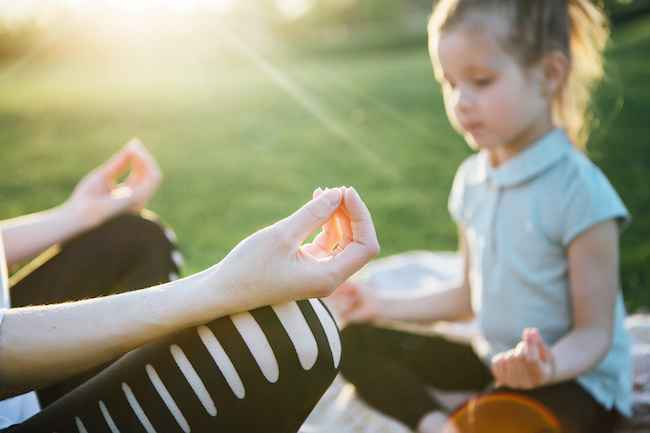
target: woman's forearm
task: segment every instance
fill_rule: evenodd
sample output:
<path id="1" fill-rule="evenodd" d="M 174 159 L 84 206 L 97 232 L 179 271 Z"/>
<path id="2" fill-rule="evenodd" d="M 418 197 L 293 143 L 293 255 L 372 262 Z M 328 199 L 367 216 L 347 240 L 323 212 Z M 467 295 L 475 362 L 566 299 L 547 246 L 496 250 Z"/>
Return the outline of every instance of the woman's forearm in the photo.
<path id="1" fill-rule="evenodd" d="M 11 309 L 7 311 L 0 327 L 0 399 L 42 387 L 116 358 L 139 346 L 173 332 L 229 314 L 242 307 L 229 302 L 226 288 L 205 289 L 206 275 L 210 270 L 178 281 L 150 288 L 96 299 L 52 305 Z"/>
<path id="2" fill-rule="evenodd" d="M 20 263 L 32 258 L 52 246 L 78 235 L 87 228 L 78 212 L 65 204 L 48 210 L 7 220 L 0 222 L 6 257 L 8 266 Z"/>

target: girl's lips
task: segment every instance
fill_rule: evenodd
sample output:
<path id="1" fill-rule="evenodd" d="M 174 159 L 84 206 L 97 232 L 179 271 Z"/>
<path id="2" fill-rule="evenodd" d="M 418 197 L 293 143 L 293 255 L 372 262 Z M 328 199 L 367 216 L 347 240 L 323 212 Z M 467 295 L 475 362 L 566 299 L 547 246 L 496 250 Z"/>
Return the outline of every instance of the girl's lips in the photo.
<path id="1" fill-rule="evenodd" d="M 482 128 L 482 124 L 478 122 L 475 122 L 471 123 L 463 123 L 462 126 L 465 131 L 470 134 L 473 134 L 477 132 Z"/>

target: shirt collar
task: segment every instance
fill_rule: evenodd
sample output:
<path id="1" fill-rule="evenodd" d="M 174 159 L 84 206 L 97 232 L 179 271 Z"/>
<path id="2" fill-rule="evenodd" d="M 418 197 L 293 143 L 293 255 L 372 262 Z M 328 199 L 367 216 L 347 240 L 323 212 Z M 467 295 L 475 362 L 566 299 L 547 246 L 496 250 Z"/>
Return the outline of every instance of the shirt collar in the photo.
<path id="1" fill-rule="evenodd" d="M 554 129 L 524 151 L 507 161 L 496 169 L 491 166 L 487 150 L 479 151 L 477 169 L 474 174 L 472 183 L 479 183 L 490 180 L 502 187 L 512 187 L 526 182 L 540 175 L 545 172 L 566 156 L 573 147 L 564 130 L 560 129 Z"/>

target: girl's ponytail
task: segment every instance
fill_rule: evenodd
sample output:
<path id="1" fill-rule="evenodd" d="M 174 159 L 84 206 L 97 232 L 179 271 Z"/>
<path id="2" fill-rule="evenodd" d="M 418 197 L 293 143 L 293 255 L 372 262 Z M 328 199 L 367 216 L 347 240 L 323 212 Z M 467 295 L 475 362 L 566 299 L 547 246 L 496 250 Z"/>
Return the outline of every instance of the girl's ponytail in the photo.
<path id="1" fill-rule="evenodd" d="M 603 54 L 610 32 L 607 19 L 603 12 L 587 0 L 565 0 L 567 4 L 567 11 L 570 29 L 569 38 L 569 48 L 570 68 L 567 83 L 556 99 L 555 108 L 555 113 L 577 146 L 584 149 L 590 129 L 595 120 L 592 113 L 588 111 L 591 100 L 591 96 L 603 75 Z"/>

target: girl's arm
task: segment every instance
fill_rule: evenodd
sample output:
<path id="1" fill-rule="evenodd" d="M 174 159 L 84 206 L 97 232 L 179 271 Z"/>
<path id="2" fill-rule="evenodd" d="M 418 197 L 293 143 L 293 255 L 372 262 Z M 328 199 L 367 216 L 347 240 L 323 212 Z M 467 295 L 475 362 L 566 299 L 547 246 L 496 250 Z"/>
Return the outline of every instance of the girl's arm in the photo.
<path id="1" fill-rule="evenodd" d="M 469 318 L 473 315 L 470 302 L 469 267 L 469 257 L 466 237 L 463 230 L 459 227 L 459 250 L 464 263 L 463 274 L 460 282 L 448 283 L 442 283 L 432 291 L 421 292 L 410 294 L 378 295 L 374 292 L 372 287 L 366 287 L 361 283 L 347 282 L 335 292 L 331 298 L 333 307 L 344 320 L 353 322 L 377 319 L 416 321 L 454 320 Z"/>
<path id="2" fill-rule="evenodd" d="M 31 258 L 55 244 L 65 241 L 121 213 L 140 211 L 154 193 L 162 179 L 162 174 L 154 159 L 137 139 L 133 139 L 122 149 L 106 162 L 89 173 L 81 180 L 70 197 L 64 204 L 49 210 L 0 222 L 7 260 L 9 266 L 19 263 Z M 128 177 L 118 186 L 117 179 L 128 170 Z"/>
<path id="3" fill-rule="evenodd" d="M 515 388 L 530 388 L 552 383 L 575 379 L 593 369 L 609 352 L 613 338 L 615 310 L 619 284 L 618 257 L 618 226 L 615 220 L 609 220 L 587 230 L 575 238 L 568 247 L 569 272 L 574 327 L 569 333 L 550 348 L 541 340 L 536 330 L 526 330 L 520 344 L 514 349 L 495 356 L 492 361 L 492 371 L 498 383 Z"/>
<path id="4" fill-rule="evenodd" d="M 254 234 L 243 241 L 218 264 L 202 272 L 178 281 L 146 289 L 95 299 L 55 305 L 26 307 L 7 310 L 0 328 L 0 399 L 42 387 L 113 359 L 147 342 L 180 330 L 230 314 L 245 311 L 266 305 L 327 295 L 378 253 L 379 247 L 369 212 L 354 189 L 333 189 L 312 200 L 291 216 Z M 318 236 L 311 244 L 301 245 L 309 234 L 324 225 L 329 232 L 335 224 L 337 235 Z M 330 221 L 336 212 L 335 222 Z"/>

